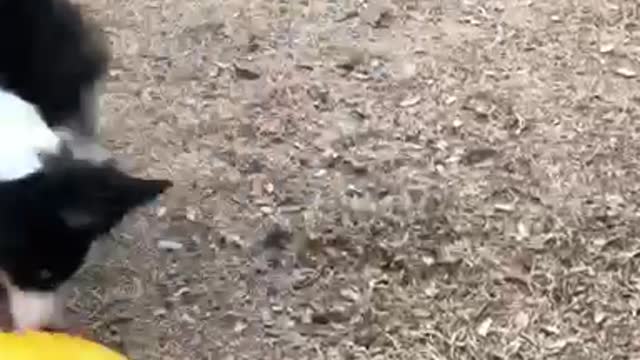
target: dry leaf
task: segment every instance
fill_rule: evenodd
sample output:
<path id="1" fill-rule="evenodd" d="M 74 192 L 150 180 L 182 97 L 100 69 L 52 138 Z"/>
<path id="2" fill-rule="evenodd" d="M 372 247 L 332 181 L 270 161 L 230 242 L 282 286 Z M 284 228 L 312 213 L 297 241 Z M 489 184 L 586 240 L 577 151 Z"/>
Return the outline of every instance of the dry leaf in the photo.
<path id="1" fill-rule="evenodd" d="M 638 74 L 633 69 L 626 67 L 620 67 L 615 70 L 615 73 L 626 78 L 632 78 L 636 76 Z"/>
<path id="2" fill-rule="evenodd" d="M 415 105 L 419 103 L 422 99 L 420 95 L 413 95 L 415 96 L 411 96 L 404 99 L 400 104 L 401 107 L 410 107 Z"/>
<path id="3" fill-rule="evenodd" d="M 259 78 L 260 74 L 257 70 L 251 69 L 247 66 L 246 65 L 234 64 L 234 69 L 237 76 L 242 79 L 251 80 L 255 80 Z"/>

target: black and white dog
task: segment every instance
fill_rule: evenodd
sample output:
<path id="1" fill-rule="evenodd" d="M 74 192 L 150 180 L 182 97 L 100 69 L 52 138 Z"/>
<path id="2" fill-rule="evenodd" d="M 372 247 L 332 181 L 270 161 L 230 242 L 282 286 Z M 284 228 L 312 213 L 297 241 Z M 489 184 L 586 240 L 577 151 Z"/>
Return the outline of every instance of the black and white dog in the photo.
<path id="1" fill-rule="evenodd" d="M 97 136 L 98 123 L 96 97 L 108 63 L 107 45 L 97 31 L 68 0 L 0 0 L 0 279 L 8 291 L 11 313 L 16 331 L 62 326 L 59 289 L 82 265 L 93 242 L 121 221 L 129 211 L 154 199 L 173 184 L 168 180 L 149 180 L 129 176 L 108 161 L 109 153 L 98 145 Z M 96 153 L 77 145 L 80 138 L 103 150 Z"/>
<path id="2" fill-rule="evenodd" d="M 61 126 L 71 128 L 76 134 L 89 137 L 95 135 L 98 129 L 97 104 L 98 93 L 106 73 L 110 58 L 110 53 L 106 39 L 97 26 L 88 19 L 82 16 L 80 9 L 68 0 L 0 0 L 0 83 L 4 89 L 11 91 L 37 107 L 45 121 L 51 127 Z"/>

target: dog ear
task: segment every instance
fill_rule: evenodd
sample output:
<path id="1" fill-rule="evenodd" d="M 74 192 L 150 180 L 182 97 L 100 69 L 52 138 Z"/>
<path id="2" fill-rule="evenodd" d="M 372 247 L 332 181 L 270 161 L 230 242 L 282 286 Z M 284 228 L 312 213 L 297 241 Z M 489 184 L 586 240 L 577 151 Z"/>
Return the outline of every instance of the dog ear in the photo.
<path id="1" fill-rule="evenodd" d="M 65 197 L 58 211 L 60 216 L 71 229 L 81 231 L 86 231 L 96 235 L 108 232 L 114 226 L 121 221 L 124 216 L 135 208 L 153 200 L 167 189 L 173 185 L 170 180 L 144 179 L 131 176 L 111 166 L 88 166 L 83 168 L 75 168 L 67 169 L 65 175 L 58 179 L 55 191 L 60 191 L 59 196 Z"/>

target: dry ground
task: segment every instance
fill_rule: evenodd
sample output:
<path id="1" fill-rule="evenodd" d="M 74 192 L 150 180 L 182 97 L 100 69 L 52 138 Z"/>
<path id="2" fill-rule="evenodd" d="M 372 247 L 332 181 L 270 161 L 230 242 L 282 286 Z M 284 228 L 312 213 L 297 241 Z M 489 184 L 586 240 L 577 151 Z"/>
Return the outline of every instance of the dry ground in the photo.
<path id="1" fill-rule="evenodd" d="M 142 174 L 171 177 L 177 185 L 155 205 L 132 216 L 119 230 L 107 264 L 94 263 L 78 276 L 79 286 L 69 306 L 92 317 L 92 326 L 103 340 L 137 359 L 640 359 L 640 290 L 639 193 L 640 40 L 639 5 L 630 0 L 414 0 L 377 1 L 291 0 L 81 0 L 108 32 L 115 54 L 104 103 L 108 144 Z M 159 240 L 175 241 L 182 247 L 171 252 L 158 245 Z"/>

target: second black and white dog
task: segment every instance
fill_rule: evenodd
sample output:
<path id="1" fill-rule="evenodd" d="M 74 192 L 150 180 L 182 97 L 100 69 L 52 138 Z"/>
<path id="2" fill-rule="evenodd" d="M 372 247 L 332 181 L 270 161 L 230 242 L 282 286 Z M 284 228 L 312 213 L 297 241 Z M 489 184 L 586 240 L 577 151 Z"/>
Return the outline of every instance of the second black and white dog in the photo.
<path id="1" fill-rule="evenodd" d="M 97 144 L 97 130 L 99 126 L 96 98 L 109 61 L 106 44 L 97 31 L 68 0 L 0 0 L 0 279 L 8 290 L 11 313 L 16 330 L 22 330 L 57 326 L 62 319 L 58 290 L 82 265 L 92 243 L 118 223 L 129 211 L 153 199 L 171 186 L 171 181 L 142 179 L 127 175 L 105 159 L 111 156 Z M 75 146 L 79 138 L 94 144 L 93 149 L 102 149 L 97 153 Z"/>

